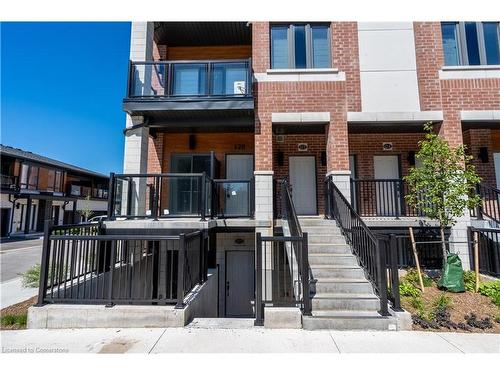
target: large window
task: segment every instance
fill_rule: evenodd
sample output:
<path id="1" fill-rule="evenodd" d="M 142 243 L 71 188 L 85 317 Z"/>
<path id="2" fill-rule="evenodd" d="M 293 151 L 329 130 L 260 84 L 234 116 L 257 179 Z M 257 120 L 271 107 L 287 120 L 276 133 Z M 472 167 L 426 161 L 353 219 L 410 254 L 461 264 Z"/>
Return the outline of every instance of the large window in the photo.
<path id="1" fill-rule="evenodd" d="M 445 65 L 451 66 L 468 65 L 500 65 L 500 31 L 499 22 L 446 22 L 441 24 Z"/>
<path id="2" fill-rule="evenodd" d="M 291 24 L 287 25 L 271 25 L 271 67 L 274 69 L 283 69 L 290 68 L 294 69 L 309 68 L 327 68 L 331 67 L 330 58 L 330 33 L 329 26 L 324 24 Z"/>
<path id="3" fill-rule="evenodd" d="M 57 192 L 61 192 L 62 172 L 60 171 L 52 170 L 48 170 L 47 189 L 48 191 Z"/>
<path id="4" fill-rule="evenodd" d="M 39 167 L 27 164 L 21 164 L 20 183 L 20 187 L 23 189 L 27 189 L 36 190 L 38 187 L 38 181 Z"/>

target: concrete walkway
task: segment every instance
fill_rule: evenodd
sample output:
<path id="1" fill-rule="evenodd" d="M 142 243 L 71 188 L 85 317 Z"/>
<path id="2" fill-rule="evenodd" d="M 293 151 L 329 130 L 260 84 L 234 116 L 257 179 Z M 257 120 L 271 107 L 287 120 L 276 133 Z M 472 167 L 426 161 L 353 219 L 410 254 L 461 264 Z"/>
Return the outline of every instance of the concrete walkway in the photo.
<path id="1" fill-rule="evenodd" d="M 3 308 L 17 303 L 22 302 L 38 294 L 38 288 L 24 288 L 22 285 L 22 279 L 23 278 L 19 277 L 2 283 L 0 285 L 0 304 L 1 308 Z"/>
<path id="2" fill-rule="evenodd" d="M 485 334 L 415 332 L 381 332 L 339 331 L 267 330 L 263 328 L 248 328 L 244 329 L 226 328 L 187 328 L 149 329 L 86 329 L 1 331 L 1 340 L 2 352 L 59 352 L 82 353 L 175 353 L 179 352 L 198 353 L 272 353 L 283 352 L 352 353 L 500 353 L 500 335 Z"/>

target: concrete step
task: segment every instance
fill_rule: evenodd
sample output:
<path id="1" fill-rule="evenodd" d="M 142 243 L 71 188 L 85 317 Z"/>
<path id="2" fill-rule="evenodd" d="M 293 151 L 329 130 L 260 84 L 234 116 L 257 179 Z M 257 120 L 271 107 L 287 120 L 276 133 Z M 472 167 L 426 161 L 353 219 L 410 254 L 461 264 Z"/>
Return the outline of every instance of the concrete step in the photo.
<path id="1" fill-rule="evenodd" d="M 342 279 L 322 278 L 310 283 L 310 289 L 311 293 L 373 293 L 373 288 L 370 282 L 365 279 Z"/>
<path id="2" fill-rule="evenodd" d="M 309 233 L 308 239 L 309 243 L 309 244 L 313 244 L 317 243 L 322 244 L 328 243 L 341 244 L 345 244 L 345 240 L 344 236 L 340 234 L 334 235 L 335 234 L 315 233 Z"/>
<path id="3" fill-rule="evenodd" d="M 344 244 L 338 243 L 340 244 L 324 244 L 310 243 L 309 242 L 308 247 L 309 254 L 320 253 L 324 253 L 324 254 L 328 253 L 339 254 L 352 254 L 352 252 L 350 246 L 344 243 Z"/>
<path id="4" fill-rule="evenodd" d="M 337 227 L 336 221 L 334 220 L 328 220 L 320 218 L 300 218 L 299 216 L 299 222 L 301 226 L 332 226 Z"/>
<path id="5" fill-rule="evenodd" d="M 302 232 L 307 232 L 309 236 L 320 234 L 339 235 L 341 235 L 340 229 L 336 227 L 324 226 L 301 226 Z"/>
<path id="6" fill-rule="evenodd" d="M 320 253 L 315 253 L 313 254 L 309 254 L 309 265 L 347 265 L 354 266 L 358 265 L 357 260 L 355 256 L 351 254 L 342 254 Z"/>
<path id="7" fill-rule="evenodd" d="M 365 277 L 363 270 L 358 266 L 345 266 L 337 265 L 333 266 L 329 265 L 310 265 L 311 272 L 314 279 L 329 278 L 357 279 L 361 279 Z"/>
<path id="8" fill-rule="evenodd" d="M 340 310 L 347 311 L 345 310 L 364 311 L 376 311 L 379 309 L 380 305 L 379 299 L 373 294 L 332 293 L 324 294 L 316 294 L 312 299 L 312 307 L 313 311 L 320 310 Z"/>
<path id="9" fill-rule="evenodd" d="M 370 330 L 393 331 L 397 329 L 396 319 L 392 317 L 383 317 L 375 313 L 371 316 L 365 316 L 358 313 L 349 312 L 350 315 L 335 311 L 329 316 L 303 316 L 303 328 L 307 330 L 331 329 L 332 330 Z"/>

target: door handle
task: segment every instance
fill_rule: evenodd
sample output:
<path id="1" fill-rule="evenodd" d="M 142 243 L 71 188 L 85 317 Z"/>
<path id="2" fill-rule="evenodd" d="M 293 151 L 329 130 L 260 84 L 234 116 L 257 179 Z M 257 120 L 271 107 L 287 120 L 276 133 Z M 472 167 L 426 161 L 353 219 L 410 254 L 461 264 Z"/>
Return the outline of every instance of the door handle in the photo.
<path id="1" fill-rule="evenodd" d="M 230 296 L 229 295 L 230 284 L 228 280 L 226 283 L 226 296 Z"/>

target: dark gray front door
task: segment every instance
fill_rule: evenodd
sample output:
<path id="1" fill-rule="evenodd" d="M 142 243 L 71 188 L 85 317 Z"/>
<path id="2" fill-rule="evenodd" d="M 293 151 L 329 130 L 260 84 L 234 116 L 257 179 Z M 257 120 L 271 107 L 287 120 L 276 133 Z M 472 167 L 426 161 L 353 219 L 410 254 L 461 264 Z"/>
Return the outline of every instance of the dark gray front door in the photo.
<path id="1" fill-rule="evenodd" d="M 231 317 L 253 317 L 253 312 L 252 301 L 254 298 L 254 251 L 241 251 L 226 251 L 226 316 Z"/>

